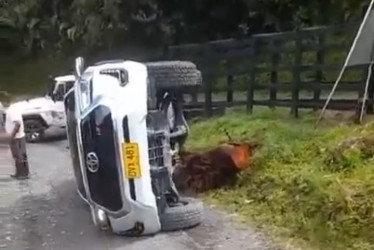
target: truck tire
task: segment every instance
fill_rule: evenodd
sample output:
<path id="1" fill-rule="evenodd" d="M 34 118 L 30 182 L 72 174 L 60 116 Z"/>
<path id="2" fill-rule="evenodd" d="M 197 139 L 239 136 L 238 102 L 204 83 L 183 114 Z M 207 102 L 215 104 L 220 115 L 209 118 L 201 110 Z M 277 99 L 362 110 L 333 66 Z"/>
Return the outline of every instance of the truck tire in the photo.
<path id="1" fill-rule="evenodd" d="M 202 222 L 203 218 L 203 207 L 202 203 L 192 198 L 180 198 L 180 206 L 167 207 L 162 215 L 160 215 L 161 229 L 163 231 L 174 231 L 186 229 L 194 227 L 198 225 Z"/>
<path id="2" fill-rule="evenodd" d="M 155 85 L 157 89 L 174 88 L 193 87 L 202 85 L 202 79 L 201 72 L 197 69 L 195 64 L 191 62 L 185 61 L 162 61 L 160 62 L 151 62 L 146 64 L 150 78 L 154 79 Z"/>
<path id="3" fill-rule="evenodd" d="M 40 121 L 36 119 L 28 119 L 24 121 L 24 126 L 26 137 L 26 141 L 30 143 L 36 143 L 42 141 L 44 138 L 44 127 L 41 121 Z"/>

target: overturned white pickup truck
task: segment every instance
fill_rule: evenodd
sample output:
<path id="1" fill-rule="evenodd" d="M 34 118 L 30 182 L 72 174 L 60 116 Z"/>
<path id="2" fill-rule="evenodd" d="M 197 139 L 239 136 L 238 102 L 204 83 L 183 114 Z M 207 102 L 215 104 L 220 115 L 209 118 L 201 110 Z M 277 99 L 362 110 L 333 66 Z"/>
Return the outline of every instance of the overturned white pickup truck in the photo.
<path id="1" fill-rule="evenodd" d="M 42 140 L 47 129 L 52 127 L 65 128 L 66 124 L 66 120 L 64 108 L 64 96 L 74 85 L 75 79 L 75 75 L 66 75 L 53 78 L 48 90 L 45 96 L 24 100 L 12 104 L 18 106 L 22 111 L 24 122 L 26 137 L 26 141 L 33 143 L 38 142 Z"/>
<path id="2" fill-rule="evenodd" d="M 103 61 L 85 68 L 83 58 L 77 58 L 76 62 L 77 80 L 73 88 L 65 96 L 65 105 L 67 121 L 67 132 L 73 168 L 79 195 L 89 205 L 94 224 L 102 230 L 110 230 L 117 234 L 135 236 L 155 234 L 160 231 L 173 231 L 194 227 L 201 223 L 204 211 L 202 203 L 194 199 L 180 196 L 172 178 L 173 171 L 178 165 L 179 154 L 188 135 L 188 125 L 183 112 L 183 94 L 187 88 L 194 89 L 202 84 L 202 74 L 192 62 L 170 61 L 144 63 L 125 60 Z"/>

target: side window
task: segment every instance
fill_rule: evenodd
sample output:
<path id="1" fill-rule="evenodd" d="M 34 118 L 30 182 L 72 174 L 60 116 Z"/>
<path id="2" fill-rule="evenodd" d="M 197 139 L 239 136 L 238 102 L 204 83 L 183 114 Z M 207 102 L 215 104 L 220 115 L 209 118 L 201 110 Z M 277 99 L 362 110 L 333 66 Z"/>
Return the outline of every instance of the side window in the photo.
<path id="1" fill-rule="evenodd" d="M 57 89 L 55 93 L 54 92 L 54 97 L 55 101 L 63 101 L 64 96 L 65 92 L 65 88 L 64 84 L 59 84 L 57 87 Z"/>
<path id="2" fill-rule="evenodd" d="M 71 113 L 74 117 L 75 107 L 75 100 L 74 91 L 71 91 L 66 97 L 64 101 L 64 104 L 66 113 L 70 112 L 70 115 Z"/>
<path id="3" fill-rule="evenodd" d="M 68 81 L 70 82 L 66 82 L 65 87 L 65 93 L 66 93 L 73 87 L 75 82 L 73 81 Z"/>

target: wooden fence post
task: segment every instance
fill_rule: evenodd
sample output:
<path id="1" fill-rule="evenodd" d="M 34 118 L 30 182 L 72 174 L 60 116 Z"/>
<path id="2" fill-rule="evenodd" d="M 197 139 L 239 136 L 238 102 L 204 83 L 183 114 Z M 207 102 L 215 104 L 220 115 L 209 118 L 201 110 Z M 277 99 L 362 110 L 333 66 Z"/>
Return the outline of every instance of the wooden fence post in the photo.
<path id="1" fill-rule="evenodd" d="M 170 60 L 168 59 L 172 58 L 170 50 L 169 45 L 168 46 L 167 44 L 163 46 L 162 51 L 162 60 Z"/>
<path id="2" fill-rule="evenodd" d="M 324 34 L 319 34 L 318 39 L 318 44 L 317 59 L 316 64 L 319 65 L 323 65 L 325 60 L 325 34 L 327 33 L 322 33 Z M 315 88 L 314 89 L 314 94 L 313 99 L 316 104 L 315 108 L 314 106 L 314 111 L 316 111 L 319 109 L 318 105 L 319 99 L 320 101 L 321 89 Z M 317 70 L 316 73 L 316 82 L 317 84 L 321 84 L 322 83 L 324 79 L 322 70 Z"/>
<path id="3" fill-rule="evenodd" d="M 249 56 L 251 57 L 250 64 L 249 73 L 250 71 L 250 78 L 248 83 L 247 84 L 247 113 L 252 114 L 253 110 L 254 100 L 254 89 L 256 78 L 256 44 L 257 42 L 255 38 L 252 38 L 250 54 Z"/>
<path id="4" fill-rule="evenodd" d="M 233 75 L 229 75 L 227 78 L 227 103 L 231 103 L 230 104 L 233 102 L 234 88 L 234 79 Z"/>
<path id="5" fill-rule="evenodd" d="M 271 84 L 274 85 L 278 83 L 278 75 L 277 66 L 279 65 L 280 61 L 280 54 L 279 49 L 280 45 L 280 41 L 276 39 L 275 39 L 273 40 L 272 41 L 271 47 L 272 55 L 272 66 L 273 70 L 271 73 Z M 270 98 L 269 107 L 273 109 L 275 108 L 275 104 L 277 97 L 277 89 L 272 87 L 271 89 L 270 87 Z"/>
<path id="6" fill-rule="evenodd" d="M 211 117 L 213 113 L 212 110 L 212 92 L 213 90 L 212 77 L 210 73 L 205 80 L 205 86 L 204 90 L 205 96 L 205 113 L 207 117 Z"/>
<path id="7" fill-rule="evenodd" d="M 300 76 L 301 72 L 302 60 L 302 36 L 301 31 L 295 34 L 296 38 L 295 39 L 295 59 L 293 69 L 293 82 L 292 101 L 291 114 L 296 118 L 298 118 L 299 95 Z"/>
<path id="8" fill-rule="evenodd" d="M 193 103 L 197 103 L 198 101 L 198 92 L 197 91 L 193 91 L 191 94 L 191 99 Z"/>

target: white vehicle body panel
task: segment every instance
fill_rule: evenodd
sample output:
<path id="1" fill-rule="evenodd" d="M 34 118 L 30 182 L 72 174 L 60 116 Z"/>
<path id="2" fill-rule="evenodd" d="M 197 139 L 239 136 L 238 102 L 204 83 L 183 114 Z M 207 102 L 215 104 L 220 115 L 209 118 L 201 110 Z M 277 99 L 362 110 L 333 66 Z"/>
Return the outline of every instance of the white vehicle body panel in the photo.
<path id="1" fill-rule="evenodd" d="M 61 110 L 61 102 L 54 102 L 50 97 L 47 96 L 43 97 L 35 98 L 31 99 L 22 101 L 12 104 L 21 110 L 23 116 L 34 115 L 39 115 L 45 122 L 49 126 L 55 126 L 62 127 L 65 123 L 65 119 L 63 105 L 63 101 Z"/>
<path id="2" fill-rule="evenodd" d="M 66 119 L 64 109 L 64 104 L 63 100 L 55 101 L 49 96 L 44 96 L 21 101 L 17 102 L 13 104 L 22 110 L 22 115 L 25 117 L 34 115 L 42 118 L 45 123 L 47 127 L 64 127 L 66 123 Z M 54 78 L 55 84 L 54 88 L 53 93 L 56 93 L 60 87 L 64 87 L 67 82 L 75 82 L 75 75 L 67 75 L 65 76 L 61 76 Z"/>
<path id="3" fill-rule="evenodd" d="M 64 76 L 59 76 L 54 78 L 54 80 L 58 83 L 64 82 L 75 81 L 75 76 L 73 75 L 66 75 Z"/>

